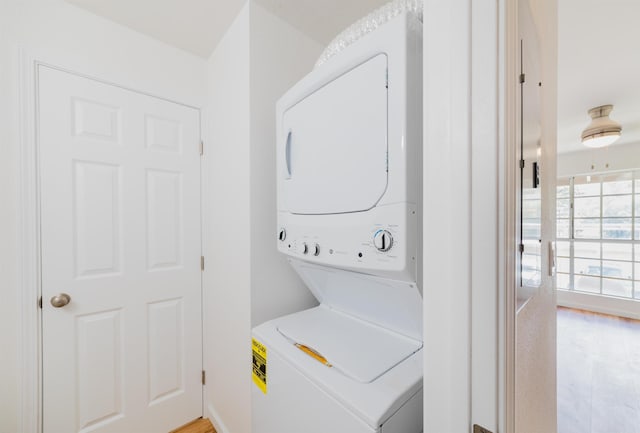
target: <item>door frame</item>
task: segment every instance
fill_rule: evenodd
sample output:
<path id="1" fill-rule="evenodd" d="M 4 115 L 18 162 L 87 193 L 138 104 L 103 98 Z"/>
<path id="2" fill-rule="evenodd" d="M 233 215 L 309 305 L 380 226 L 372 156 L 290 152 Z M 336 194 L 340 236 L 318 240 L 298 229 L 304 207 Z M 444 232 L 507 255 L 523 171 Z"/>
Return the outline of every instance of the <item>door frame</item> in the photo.
<path id="1" fill-rule="evenodd" d="M 429 276 L 423 290 L 425 350 L 424 373 L 424 431 L 470 432 L 475 423 L 493 432 L 514 433 L 516 417 L 516 217 L 517 143 L 518 39 L 518 6 L 516 0 L 451 0 L 447 2 L 424 0 L 424 148 L 423 203 L 438 203 L 437 212 L 424 213 L 423 245 L 423 274 Z M 548 19 L 547 39 L 543 44 L 543 57 L 548 60 L 542 75 L 553 78 L 557 53 L 554 47 L 557 17 L 556 0 L 538 3 L 540 10 Z M 554 147 L 543 153 L 545 185 L 554 185 L 555 151 Z M 544 123 L 552 126 L 555 111 L 546 110 Z M 555 146 L 555 129 L 551 127 L 545 138 Z M 555 83 L 549 83 L 550 93 L 555 92 Z"/>
<path id="2" fill-rule="evenodd" d="M 18 254 L 19 272 L 18 295 L 20 322 L 18 327 L 19 347 L 18 361 L 20 368 L 18 395 L 18 423 L 19 431 L 26 433 L 42 433 L 43 429 L 42 324 L 42 309 L 40 303 L 42 292 L 40 210 L 40 177 L 37 132 L 38 128 L 37 112 L 38 84 L 38 68 L 46 67 L 104 84 L 194 109 L 199 113 L 199 135 L 202 140 L 202 108 L 118 84 L 111 81 L 85 74 L 41 60 L 31 55 L 24 48 L 19 48 L 15 54 L 13 64 L 17 65 L 18 86 L 19 174 L 19 234 L 20 244 Z M 203 212 L 205 201 L 201 186 L 200 197 L 200 233 L 204 230 Z M 200 160 L 200 184 L 204 166 Z M 201 301 L 202 299 L 202 275 L 200 281 Z M 203 328 L 204 317 L 200 317 Z M 204 344 L 201 337 L 200 344 Z"/>
<path id="3" fill-rule="evenodd" d="M 438 203 L 438 212 L 424 213 L 424 275 L 430 275 L 423 291 L 425 350 L 424 377 L 424 431 L 470 432 L 475 423 L 494 432 L 513 432 L 515 421 L 515 254 L 515 139 L 516 130 L 517 2 L 509 0 L 452 0 L 448 2 L 424 0 L 424 169 L 423 200 L 425 204 Z M 437 245 L 431 252 L 428 245 Z"/>

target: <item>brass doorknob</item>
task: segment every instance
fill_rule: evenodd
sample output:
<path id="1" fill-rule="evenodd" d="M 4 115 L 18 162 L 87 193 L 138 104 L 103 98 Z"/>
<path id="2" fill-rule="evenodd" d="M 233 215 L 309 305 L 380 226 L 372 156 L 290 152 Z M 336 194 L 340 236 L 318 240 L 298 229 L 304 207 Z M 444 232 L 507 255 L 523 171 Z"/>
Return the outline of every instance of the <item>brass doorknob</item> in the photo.
<path id="1" fill-rule="evenodd" d="M 56 308 L 60 308 L 65 306 L 70 303 L 71 299 L 71 298 L 68 294 L 64 293 L 60 293 L 52 297 L 50 300 L 51 305 Z"/>

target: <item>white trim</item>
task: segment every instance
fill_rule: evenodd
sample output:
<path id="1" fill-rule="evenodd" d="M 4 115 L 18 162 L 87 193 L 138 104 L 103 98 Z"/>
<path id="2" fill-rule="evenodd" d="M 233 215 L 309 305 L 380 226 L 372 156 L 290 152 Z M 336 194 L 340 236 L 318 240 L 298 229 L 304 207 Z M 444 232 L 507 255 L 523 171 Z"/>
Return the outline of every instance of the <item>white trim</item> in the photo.
<path id="1" fill-rule="evenodd" d="M 35 60 L 36 67 L 43 66 L 79 77 L 88 79 L 99 83 L 104 84 L 135 93 L 146 96 L 162 100 L 168 102 L 201 111 L 201 108 L 196 106 L 181 102 L 149 92 L 138 90 L 134 88 L 119 84 L 109 80 L 75 71 L 61 66 L 39 60 Z"/>
<path id="2" fill-rule="evenodd" d="M 21 307 L 20 331 L 21 347 L 19 363 L 20 369 L 20 381 L 19 394 L 20 398 L 19 415 L 20 431 L 24 433 L 38 433 L 42 431 L 41 372 L 41 310 L 37 307 L 41 291 L 40 262 L 40 235 L 38 185 L 38 161 L 36 141 L 36 108 L 35 104 L 36 86 L 36 61 L 26 53 L 24 49 L 19 49 L 17 64 L 18 68 L 19 138 L 20 154 L 19 181 L 19 220 L 20 241 L 19 262 L 20 275 L 19 292 Z"/>
<path id="3" fill-rule="evenodd" d="M 445 2 L 425 0 L 424 27 L 424 204 L 424 275 L 430 275 L 424 289 L 425 381 L 424 431 L 465 433 L 476 423 L 492 431 L 513 432 L 515 388 L 515 178 L 515 91 L 517 55 L 517 12 L 513 2 L 489 0 L 479 5 L 465 0 Z M 438 212 L 428 212 L 429 203 L 438 203 Z"/>
<path id="4" fill-rule="evenodd" d="M 497 358 L 499 312 L 498 308 L 499 280 L 500 234 L 499 208 L 502 192 L 499 188 L 499 171 L 498 92 L 498 59 L 498 2 L 494 0 L 475 0 L 472 5 L 471 14 L 471 150 L 470 159 L 471 173 L 471 294 L 471 424 L 477 424 L 491 431 L 498 431 L 499 362 Z"/>
<path id="5" fill-rule="evenodd" d="M 499 39 L 500 51 L 499 87 L 500 115 L 500 188 L 500 228 L 499 234 L 501 250 L 500 254 L 499 325 L 499 396 L 498 413 L 499 423 L 498 432 L 515 432 L 516 368 L 516 315 L 517 301 L 516 278 L 516 254 L 517 172 L 516 168 L 517 150 L 515 145 L 517 134 L 517 114 L 518 39 L 518 2 L 512 1 L 500 0 L 500 35 Z"/>
<path id="6" fill-rule="evenodd" d="M 208 417 L 215 429 L 219 433 L 230 433 L 230 431 L 226 425 L 221 421 L 222 417 L 219 414 L 213 407 L 212 405 L 207 405 Z M 250 410 L 247 410 L 248 416 L 252 416 Z"/>
<path id="7" fill-rule="evenodd" d="M 472 9 L 470 0 L 424 0 L 423 110 L 424 116 L 423 173 L 423 226 L 423 267 L 425 278 L 424 297 L 424 384 L 424 432 L 469 432 L 471 417 L 471 173 L 471 20 Z M 431 203 L 437 203 L 438 212 L 428 211 Z"/>
<path id="8" fill-rule="evenodd" d="M 595 312 L 617 316 L 640 320 L 640 301 L 636 300 L 623 299 L 601 295 L 562 290 L 557 290 L 557 302 L 558 306 L 580 309 Z"/>

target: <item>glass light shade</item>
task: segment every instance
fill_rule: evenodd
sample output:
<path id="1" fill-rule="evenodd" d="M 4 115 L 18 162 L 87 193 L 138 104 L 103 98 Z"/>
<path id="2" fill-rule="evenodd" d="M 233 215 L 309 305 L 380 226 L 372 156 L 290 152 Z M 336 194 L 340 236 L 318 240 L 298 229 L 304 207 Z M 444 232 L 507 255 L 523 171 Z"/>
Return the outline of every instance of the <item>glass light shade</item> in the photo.
<path id="1" fill-rule="evenodd" d="M 597 135 L 593 135 L 583 138 L 582 143 L 586 146 L 592 148 L 598 148 L 605 147 L 612 144 L 620 138 L 620 132 L 611 132 L 609 133 L 604 133 Z"/>

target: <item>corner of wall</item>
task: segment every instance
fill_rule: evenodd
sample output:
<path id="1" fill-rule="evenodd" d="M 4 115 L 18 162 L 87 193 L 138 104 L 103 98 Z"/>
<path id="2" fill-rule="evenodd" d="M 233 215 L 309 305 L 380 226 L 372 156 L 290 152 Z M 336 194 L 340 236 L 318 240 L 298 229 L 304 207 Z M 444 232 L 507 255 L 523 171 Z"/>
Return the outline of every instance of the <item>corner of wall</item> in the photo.
<path id="1" fill-rule="evenodd" d="M 206 149 L 203 162 L 204 226 L 203 249 L 209 266 L 204 276 L 204 361 L 208 382 L 206 389 L 205 408 L 221 433 L 250 431 L 250 335 L 252 324 L 315 305 L 315 300 L 275 248 L 276 203 L 275 168 L 275 101 L 310 69 L 321 47 L 279 18 L 271 14 L 252 1 L 248 1 L 215 49 L 207 64 L 207 102 L 202 115 Z"/>
<path id="2" fill-rule="evenodd" d="M 251 112 L 250 116 L 251 236 L 251 278 L 252 282 L 251 317 L 253 326 L 277 317 L 315 306 L 317 302 L 284 258 L 276 249 L 276 153 L 275 108 L 276 102 L 286 91 L 311 70 L 316 59 L 323 47 L 279 17 L 266 10 L 255 2 L 251 2 L 250 21 L 250 100 Z"/>
<path id="3" fill-rule="evenodd" d="M 250 192 L 249 141 L 250 116 L 249 63 L 249 2 L 238 14 L 207 62 L 207 97 L 202 119 L 205 147 L 202 163 L 203 225 L 203 251 L 208 265 L 203 275 L 203 308 L 204 330 L 203 367 L 207 372 L 204 407 L 219 433 L 235 432 L 250 433 L 250 332 L 251 327 L 250 308 L 250 253 L 251 247 L 249 207 Z"/>
<path id="4" fill-rule="evenodd" d="M 202 416 L 209 419 L 213 425 L 217 433 L 231 433 L 228 427 L 222 422 L 222 418 L 220 415 L 211 404 L 206 404 L 205 412 Z"/>

